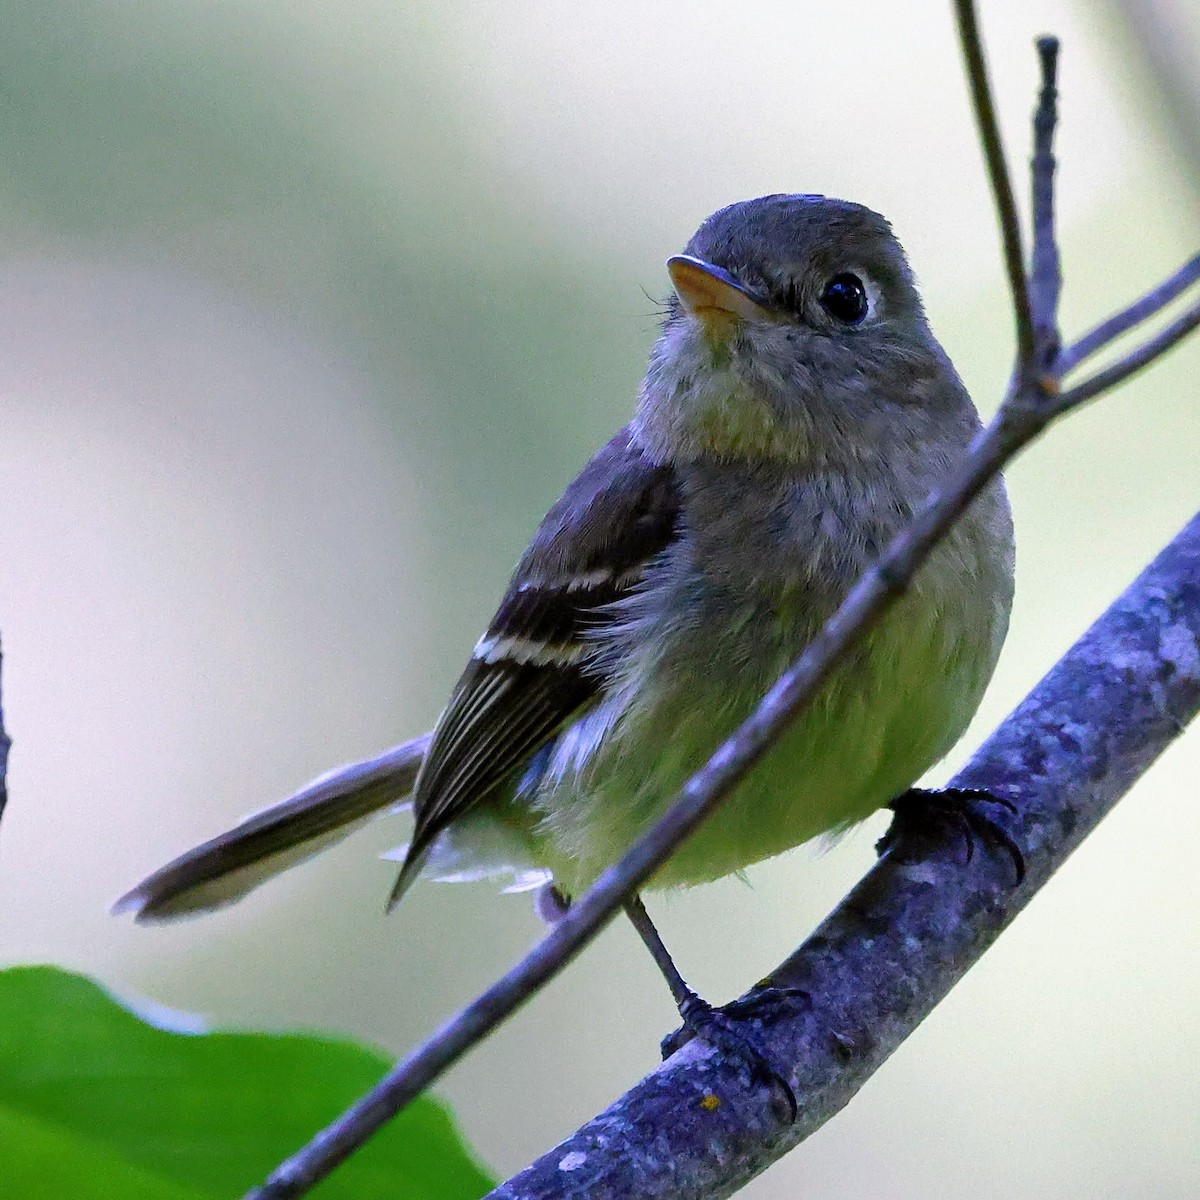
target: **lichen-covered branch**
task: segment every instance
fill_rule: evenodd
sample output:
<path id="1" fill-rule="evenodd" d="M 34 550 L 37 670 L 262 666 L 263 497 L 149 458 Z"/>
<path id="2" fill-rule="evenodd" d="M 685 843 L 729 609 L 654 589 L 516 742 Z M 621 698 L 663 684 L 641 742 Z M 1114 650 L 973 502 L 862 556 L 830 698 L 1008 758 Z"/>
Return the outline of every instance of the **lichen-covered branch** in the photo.
<path id="1" fill-rule="evenodd" d="M 716 1200 L 730 1195 L 838 1112 L 973 964 L 1200 708 L 1200 518 L 1198 514 L 994 733 L 950 786 L 983 789 L 1015 803 L 1021 815 L 1007 826 L 1026 859 L 1026 879 L 1014 889 L 1012 866 L 1005 856 L 976 852 L 965 862 L 962 841 L 952 836 L 915 854 L 890 850 L 798 951 L 771 976 L 773 984 L 804 989 L 811 995 L 762 1031 L 776 1062 L 792 1063 L 799 1116 L 793 1124 L 776 1088 L 739 1075 L 737 1064 L 694 1042 L 540 1160 L 491 1193 L 489 1200 L 616 1200 L 635 1195 L 646 1200 Z"/>

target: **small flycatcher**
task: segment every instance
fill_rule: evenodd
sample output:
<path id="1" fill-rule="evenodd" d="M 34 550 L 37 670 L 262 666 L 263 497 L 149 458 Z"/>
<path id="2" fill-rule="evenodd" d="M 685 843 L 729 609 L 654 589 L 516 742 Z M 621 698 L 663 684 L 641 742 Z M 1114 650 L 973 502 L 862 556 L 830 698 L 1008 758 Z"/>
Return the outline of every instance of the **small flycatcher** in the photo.
<path id="1" fill-rule="evenodd" d="M 524 884 L 550 882 L 558 899 L 576 896 L 637 839 L 799 654 L 891 538 L 944 478 L 980 427 L 972 401 L 929 327 L 904 253 L 883 218 L 857 204 L 810 195 L 775 195 L 729 206 L 706 220 L 668 269 L 674 290 L 631 420 L 594 456 L 542 521 L 430 737 L 409 744 L 381 766 L 348 769 L 177 859 L 117 903 L 143 919 L 159 919 L 226 903 L 411 792 L 416 825 L 391 896 L 394 905 L 419 874 L 469 879 L 510 868 Z M 905 595 L 844 661 L 779 742 L 650 882 L 654 888 L 706 882 L 860 821 L 904 792 L 957 741 L 977 708 L 1006 633 L 1013 590 L 1013 532 L 1003 485 L 990 485 L 934 551 Z M 629 909 L 682 1004 L 686 993 L 636 898 Z"/>

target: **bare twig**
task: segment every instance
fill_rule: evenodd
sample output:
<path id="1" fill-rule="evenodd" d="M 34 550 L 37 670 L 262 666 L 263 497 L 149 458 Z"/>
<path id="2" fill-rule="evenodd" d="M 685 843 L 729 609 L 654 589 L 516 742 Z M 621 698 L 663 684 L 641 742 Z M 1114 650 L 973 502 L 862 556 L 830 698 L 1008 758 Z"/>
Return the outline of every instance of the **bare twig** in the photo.
<path id="1" fill-rule="evenodd" d="M 1035 338 L 1029 288 L 1026 276 L 1019 219 L 997 119 L 973 0 L 955 0 L 954 5 L 962 51 L 981 143 L 984 151 L 993 197 L 1002 234 L 1003 252 L 1012 299 L 1016 330 L 1018 369 L 1033 363 L 1035 358 Z"/>
<path id="2" fill-rule="evenodd" d="M 1200 710 L 1200 518 L 1198 514 L 990 737 L 950 786 L 985 789 L 1019 806 L 1018 838 L 1026 866 L 1026 880 L 1016 891 L 1004 860 L 976 853 L 966 862 L 952 842 L 919 858 L 887 853 L 796 953 L 770 976 L 773 985 L 807 991 L 814 1003 L 783 1010 L 757 1031 L 777 1062 L 792 1064 L 800 1116 L 792 1124 L 770 1082 L 739 1077 L 736 1064 L 690 1045 L 550 1152 L 491 1194 L 497 1200 L 721 1200 L 832 1118 L 982 954 L 1142 773 Z"/>
<path id="3" fill-rule="evenodd" d="M 751 716 L 686 784 L 671 808 L 617 864 L 611 867 L 527 956 L 398 1065 L 365 1097 L 274 1172 L 264 1186 L 249 1195 L 255 1200 L 276 1200 L 298 1196 L 315 1184 L 572 959 L 734 787 L 815 694 L 838 660 L 905 589 L 938 540 L 1000 468 L 1056 419 L 1085 399 L 1080 388 L 1058 396 L 1060 378 L 1053 355 L 1039 361 L 1013 203 L 971 4 L 956 0 L 964 49 L 1004 237 L 1021 353 L 1007 394 L 995 420 L 976 439 L 957 468 L 855 587 L 795 664 L 774 685 Z M 1054 122 L 1053 54 L 1044 46 L 1042 56 L 1045 154 Z M 1053 239 L 1053 173 L 1042 160 L 1039 237 Z M 1129 357 L 1138 360 L 1103 386 L 1108 387 L 1166 350 L 1187 330 L 1171 339 L 1159 335 Z M 1039 328 L 1055 332 L 1057 288 L 1047 273 L 1039 291 Z M 749 1125 L 764 1136 L 779 1136 L 775 1117 L 767 1129 L 739 1106 Z"/>
<path id="4" fill-rule="evenodd" d="M 12 742 L 5 728 L 3 712 L 2 698 L 0 698 L 0 818 L 2 816 L 8 800 L 7 787 L 7 761 Z M 0 650 L 0 668 L 2 668 L 3 657 L 2 650 Z"/>
<path id="5" fill-rule="evenodd" d="M 1073 371 L 1086 360 L 1130 330 L 1152 317 L 1200 279 L 1200 253 L 1187 261 L 1171 276 L 1124 309 L 1099 324 L 1061 352 L 1055 366 L 1056 373 L 1061 377 Z"/>
<path id="6" fill-rule="evenodd" d="M 1123 358 L 1083 382 L 1064 391 L 1052 401 L 1055 416 L 1059 416 L 1112 389 L 1149 365 L 1200 325 L 1200 299 L 1175 319 Z"/>
<path id="7" fill-rule="evenodd" d="M 1057 121 L 1057 100 L 1056 75 L 1059 44 L 1057 37 L 1043 36 L 1037 42 L 1042 74 L 1042 85 L 1034 119 L 1034 152 L 1031 164 L 1033 245 L 1030 281 L 1030 303 L 1038 368 L 1043 371 L 1050 366 L 1059 350 L 1059 335 L 1057 317 L 1061 287 L 1061 272 L 1054 217 L 1054 177 L 1056 166 L 1053 150 L 1053 137 Z"/>
<path id="8" fill-rule="evenodd" d="M 753 713 L 690 780 L 668 812 L 572 906 L 564 918 L 517 965 L 438 1030 L 364 1097 L 273 1173 L 264 1186 L 249 1195 L 254 1200 L 279 1200 L 300 1195 L 315 1184 L 509 1014 L 567 965 L 678 846 L 713 811 L 763 753 L 770 748 L 832 670 L 838 658 L 904 589 L 939 538 L 1017 447 L 1028 441 L 1040 427 L 1031 420 L 1029 407 L 1009 420 L 1004 413 L 978 438 L 950 482 L 893 542 L 884 557 L 856 586 L 792 668 L 779 679 Z"/>

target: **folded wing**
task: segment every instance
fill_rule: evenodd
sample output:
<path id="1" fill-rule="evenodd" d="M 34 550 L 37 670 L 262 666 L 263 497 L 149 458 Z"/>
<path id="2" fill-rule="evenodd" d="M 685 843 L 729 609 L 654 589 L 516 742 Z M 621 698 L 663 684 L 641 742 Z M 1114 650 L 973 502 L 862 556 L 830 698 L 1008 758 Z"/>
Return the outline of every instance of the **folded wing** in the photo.
<path id="1" fill-rule="evenodd" d="M 414 791 L 415 831 L 388 906 L 395 904 L 413 880 L 435 839 L 447 826 L 493 794 L 598 693 L 604 683 L 593 662 L 596 631 L 613 618 L 612 605 L 638 588 L 646 568 L 677 536 L 681 507 L 672 469 L 648 460 L 624 428 L 596 454 L 548 513 L 518 565 L 503 600 L 458 683 L 436 727 Z"/>

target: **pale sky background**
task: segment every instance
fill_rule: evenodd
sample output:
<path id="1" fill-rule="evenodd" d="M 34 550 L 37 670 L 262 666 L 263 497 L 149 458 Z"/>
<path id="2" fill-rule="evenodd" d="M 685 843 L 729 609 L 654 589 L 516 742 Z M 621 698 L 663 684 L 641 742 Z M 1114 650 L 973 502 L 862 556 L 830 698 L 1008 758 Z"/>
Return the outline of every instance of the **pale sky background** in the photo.
<path id="1" fill-rule="evenodd" d="M 526 900 L 475 887 L 420 886 L 391 918 L 381 913 L 394 868 L 376 854 L 408 836 L 400 818 L 375 827 L 219 917 L 148 930 L 106 916 L 109 902 L 154 866 L 336 763 L 367 755 L 429 727 L 543 511 L 591 451 L 626 419 L 654 330 L 651 296 L 667 289 L 663 262 L 713 208 L 766 191 L 818 191 L 860 200 L 888 215 L 909 252 L 937 331 L 984 411 L 993 410 L 1010 365 L 1011 333 L 992 215 L 946 3 L 395 3 L 60 3 L 4 7 L 0 131 L 0 467 L 8 499 L 0 574 L 11 801 L 0 837 L 0 960 L 56 962 L 225 1025 L 346 1031 L 401 1053 L 513 962 L 539 932 Z M 747 1197 L 1192 1198 L 1200 1189 L 1200 875 L 1200 734 L 1190 730 L 842 1115 L 744 1192 Z M 942 780 L 1195 510 L 1200 489 L 1200 342 L 1058 428 L 1008 473 L 1018 532 L 1018 595 L 1008 646 L 976 726 L 933 780 Z M 981 5 L 1006 140 L 1022 171 L 1036 74 L 1031 38 L 1049 29 L 1063 38 L 1059 190 L 1066 332 L 1076 334 L 1171 271 L 1200 244 L 1200 180 L 1169 137 L 1151 89 L 1103 4 L 1015 0 Z M 674 1008 L 633 933 L 620 924 L 440 1085 L 481 1159 L 502 1177 L 549 1147 L 652 1068 Z M 824 855 L 804 848 L 725 883 L 650 903 L 685 975 L 715 1001 L 738 994 L 787 954 L 869 865 L 881 818 Z"/>

